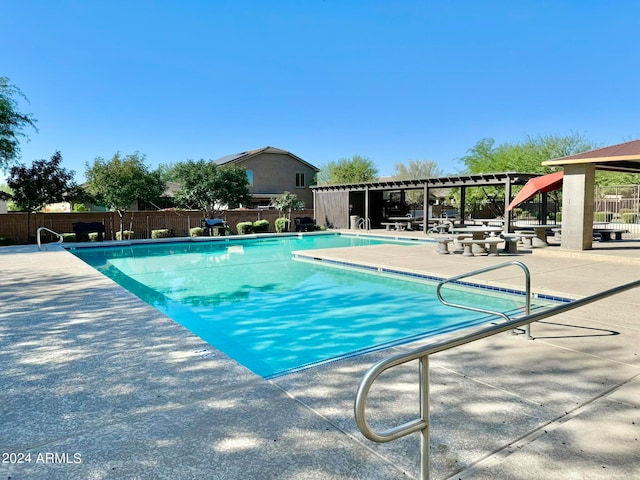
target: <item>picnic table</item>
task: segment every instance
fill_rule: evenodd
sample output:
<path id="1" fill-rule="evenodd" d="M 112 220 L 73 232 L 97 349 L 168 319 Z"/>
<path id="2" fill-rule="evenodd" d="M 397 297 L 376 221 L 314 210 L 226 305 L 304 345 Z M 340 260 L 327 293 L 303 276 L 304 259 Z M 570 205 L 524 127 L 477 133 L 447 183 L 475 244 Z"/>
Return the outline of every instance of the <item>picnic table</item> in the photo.
<path id="1" fill-rule="evenodd" d="M 496 237 L 496 234 L 503 231 L 502 227 L 479 226 L 467 226 L 463 227 L 456 227 L 452 229 L 452 233 L 462 233 L 460 234 L 468 233 L 472 234 L 472 240 L 482 240 L 487 236 Z M 473 253 L 480 253 L 487 252 L 485 248 L 478 244 L 473 244 Z"/>
<path id="2" fill-rule="evenodd" d="M 409 230 L 413 230 L 413 224 L 422 221 L 423 219 L 422 217 L 404 216 L 398 217 L 388 217 L 389 222 L 382 222 L 382 225 L 386 225 L 388 230 L 390 226 L 394 226 L 398 230 L 402 230 L 404 229 Z"/>

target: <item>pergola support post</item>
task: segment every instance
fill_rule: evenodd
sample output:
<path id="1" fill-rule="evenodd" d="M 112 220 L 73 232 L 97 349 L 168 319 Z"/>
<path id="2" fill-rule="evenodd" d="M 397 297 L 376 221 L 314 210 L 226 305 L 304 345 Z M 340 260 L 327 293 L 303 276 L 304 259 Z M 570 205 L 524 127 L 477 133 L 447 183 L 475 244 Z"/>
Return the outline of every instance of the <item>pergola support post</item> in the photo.
<path id="1" fill-rule="evenodd" d="M 562 233 L 561 248 L 571 250 L 592 250 L 593 231 L 594 193 L 595 167 L 594 163 L 581 163 L 579 164 L 568 164 L 564 166 L 562 223 Z"/>

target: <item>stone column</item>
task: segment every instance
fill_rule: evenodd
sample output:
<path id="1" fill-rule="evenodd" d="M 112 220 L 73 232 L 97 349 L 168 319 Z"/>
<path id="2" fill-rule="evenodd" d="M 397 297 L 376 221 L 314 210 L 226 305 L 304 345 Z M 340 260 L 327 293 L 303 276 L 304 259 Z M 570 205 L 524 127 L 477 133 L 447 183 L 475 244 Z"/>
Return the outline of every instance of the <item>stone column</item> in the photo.
<path id="1" fill-rule="evenodd" d="M 592 248 L 594 197 L 595 164 L 578 164 L 564 165 L 562 221 L 562 233 L 561 248 L 571 250 L 588 250 Z"/>

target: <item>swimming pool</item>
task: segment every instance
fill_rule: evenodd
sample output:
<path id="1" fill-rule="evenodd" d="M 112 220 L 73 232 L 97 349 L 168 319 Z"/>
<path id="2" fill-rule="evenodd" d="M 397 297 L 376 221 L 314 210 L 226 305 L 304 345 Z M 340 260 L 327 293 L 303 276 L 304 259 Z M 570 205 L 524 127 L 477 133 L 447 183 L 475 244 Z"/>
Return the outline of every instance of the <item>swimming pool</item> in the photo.
<path id="1" fill-rule="evenodd" d="M 219 241 L 167 243 L 98 248 L 76 248 L 71 252 L 217 348 L 263 377 L 268 378 L 313 365 L 486 322 L 490 319 L 485 315 L 444 306 L 435 297 L 436 283 L 418 279 L 294 260 L 291 251 L 338 247 L 353 247 L 386 243 L 409 245 L 416 244 L 334 234 L 245 239 L 229 238 Z M 523 297 L 455 287 L 456 302 L 507 312 L 520 310 L 525 302 Z M 534 308 L 542 306 L 544 302 L 536 302 Z"/>

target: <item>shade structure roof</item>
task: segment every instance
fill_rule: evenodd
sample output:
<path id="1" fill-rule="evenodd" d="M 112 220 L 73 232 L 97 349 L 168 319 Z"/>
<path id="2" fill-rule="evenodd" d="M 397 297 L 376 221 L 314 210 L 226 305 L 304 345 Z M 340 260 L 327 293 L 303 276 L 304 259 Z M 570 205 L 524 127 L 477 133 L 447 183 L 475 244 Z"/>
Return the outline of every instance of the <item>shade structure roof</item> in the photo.
<path id="1" fill-rule="evenodd" d="M 559 171 L 551 174 L 539 176 L 531 179 L 527 182 L 519 193 L 515 197 L 511 203 L 507 206 L 506 210 L 509 211 L 519 204 L 531 199 L 539 193 L 543 193 L 558 189 L 562 187 L 563 179 L 563 171 Z"/>
<path id="2" fill-rule="evenodd" d="M 574 164 L 583 164 L 590 163 L 595 164 L 596 169 L 601 170 L 620 171 L 634 173 L 640 173 L 640 140 L 635 140 L 611 146 L 546 161 L 541 165 L 550 166 L 558 166 Z"/>

